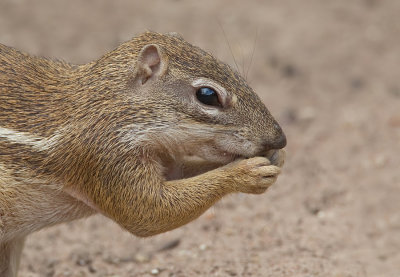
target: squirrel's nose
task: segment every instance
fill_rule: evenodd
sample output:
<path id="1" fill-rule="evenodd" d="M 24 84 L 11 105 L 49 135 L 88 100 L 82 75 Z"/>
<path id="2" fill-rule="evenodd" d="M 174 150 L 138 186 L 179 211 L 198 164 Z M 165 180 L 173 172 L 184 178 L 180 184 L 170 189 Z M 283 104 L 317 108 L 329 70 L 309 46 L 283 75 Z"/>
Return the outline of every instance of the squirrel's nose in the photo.
<path id="1" fill-rule="evenodd" d="M 264 148 L 269 150 L 272 149 L 281 149 L 285 147 L 287 143 L 286 137 L 284 133 L 281 128 L 277 125 L 276 131 L 273 137 L 272 138 L 270 137 L 264 141 Z"/>
<path id="2" fill-rule="evenodd" d="M 287 143 L 286 137 L 284 133 L 282 132 L 280 132 L 280 133 L 275 140 L 270 143 L 270 147 L 273 149 L 281 149 L 285 147 Z"/>

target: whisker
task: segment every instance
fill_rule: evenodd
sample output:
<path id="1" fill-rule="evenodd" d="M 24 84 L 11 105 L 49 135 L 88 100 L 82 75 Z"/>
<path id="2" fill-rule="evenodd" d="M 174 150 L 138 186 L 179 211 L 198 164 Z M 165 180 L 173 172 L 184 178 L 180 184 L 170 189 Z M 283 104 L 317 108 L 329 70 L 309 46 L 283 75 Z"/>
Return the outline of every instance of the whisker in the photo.
<path id="1" fill-rule="evenodd" d="M 258 28 L 257 26 L 255 39 L 252 52 L 250 61 L 245 77 L 246 81 L 248 77 L 248 74 L 252 65 L 254 55 L 256 47 L 258 36 Z"/>
<path id="2" fill-rule="evenodd" d="M 239 44 L 241 54 L 242 62 L 242 73 L 241 73 L 244 78 L 247 79 L 247 76 L 245 76 L 245 57 L 243 49 L 241 44 Z"/>
<path id="3" fill-rule="evenodd" d="M 224 29 L 220 21 L 218 19 L 218 23 L 223 33 L 225 39 L 227 43 L 231 54 L 235 65 L 236 67 L 236 69 L 239 73 L 239 68 L 234 55 L 230 44 Z"/>

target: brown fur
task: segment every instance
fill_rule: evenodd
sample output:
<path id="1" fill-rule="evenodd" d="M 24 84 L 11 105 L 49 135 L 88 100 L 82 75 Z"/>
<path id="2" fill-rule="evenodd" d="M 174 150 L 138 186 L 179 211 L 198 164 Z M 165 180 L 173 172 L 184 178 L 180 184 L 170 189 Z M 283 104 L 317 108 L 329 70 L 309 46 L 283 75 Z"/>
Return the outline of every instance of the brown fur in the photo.
<path id="1" fill-rule="evenodd" d="M 176 228 L 196 218 L 225 194 L 234 192 L 261 193 L 276 180 L 283 162 L 283 151 L 276 152 L 270 162 L 265 156 L 268 150 L 282 148 L 286 143 L 282 130 L 256 95 L 239 74 L 204 51 L 188 43 L 178 36 L 147 32 L 125 43 L 95 62 L 79 66 L 26 55 L 6 46 L 0 46 L 0 276 L 15 276 L 24 237 L 31 232 L 50 225 L 100 212 L 114 220 L 129 231 L 138 236 L 149 236 Z M 224 104 L 222 108 L 207 107 L 196 100 L 194 83 L 214 84 L 220 91 L 219 95 Z"/>

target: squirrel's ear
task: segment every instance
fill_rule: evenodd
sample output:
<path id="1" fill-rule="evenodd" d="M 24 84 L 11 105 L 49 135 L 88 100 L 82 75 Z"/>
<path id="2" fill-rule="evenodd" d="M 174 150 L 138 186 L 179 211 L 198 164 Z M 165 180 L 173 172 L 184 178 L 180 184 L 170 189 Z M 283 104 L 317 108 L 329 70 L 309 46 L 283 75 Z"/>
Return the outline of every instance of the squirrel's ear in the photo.
<path id="1" fill-rule="evenodd" d="M 168 60 L 166 56 L 162 54 L 161 48 L 157 45 L 151 44 L 143 47 L 140 52 L 137 59 L 135 79 L 142 84 L 146 83 L 150 79 L 156 78 L 161 76 L 165 74 L 167 67 Z"/>

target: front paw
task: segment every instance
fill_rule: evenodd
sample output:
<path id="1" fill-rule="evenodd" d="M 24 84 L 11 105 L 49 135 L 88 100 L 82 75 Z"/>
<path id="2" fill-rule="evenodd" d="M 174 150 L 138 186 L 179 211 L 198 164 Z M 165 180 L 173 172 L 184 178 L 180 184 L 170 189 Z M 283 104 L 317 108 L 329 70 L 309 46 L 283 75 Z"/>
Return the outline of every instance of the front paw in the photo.
<path id="1" fill-rule="evenodd" d="M 262 193 L 270 186 L 275 182 L 280 172 L 280 168 L 276 165 L 272 165 L 268 158 L 262 157 L 255 157 L 234 162 L 226 167 L 230 171 L 230 175 L 233 180 L 234 186 L 235 184 L 236 191 L 246 193 L 258 194 Z"/>

